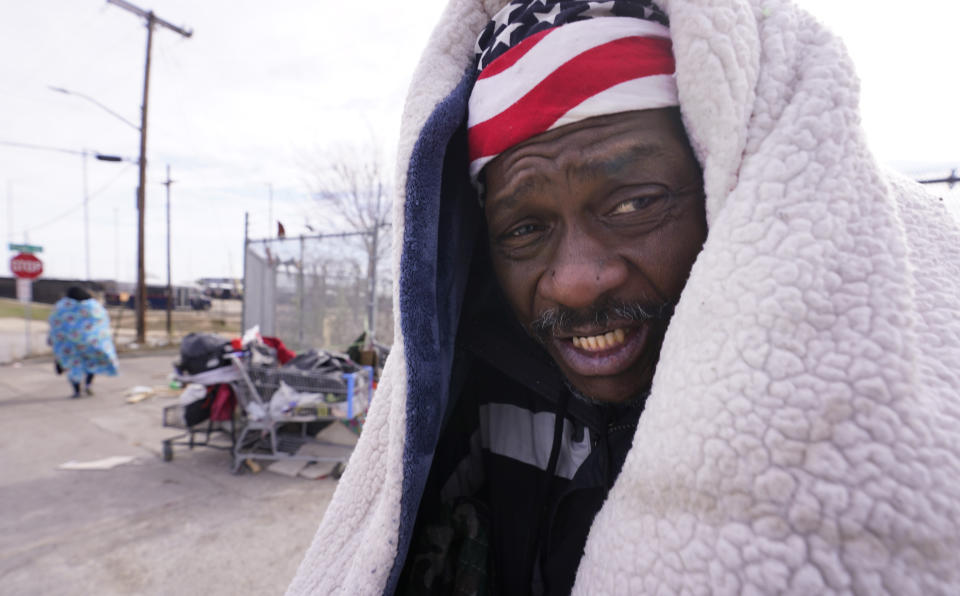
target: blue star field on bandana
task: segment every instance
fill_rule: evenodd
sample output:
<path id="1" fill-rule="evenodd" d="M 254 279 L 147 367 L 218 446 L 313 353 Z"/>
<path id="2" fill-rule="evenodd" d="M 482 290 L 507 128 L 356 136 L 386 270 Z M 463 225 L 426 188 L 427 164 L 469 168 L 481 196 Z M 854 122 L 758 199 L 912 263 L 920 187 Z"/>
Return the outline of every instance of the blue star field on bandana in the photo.
<path id="1" fill-rule="evenodd" d="M 668 19 L 661 9 L 650 0 L 514 0 L 499 11 L 479 35 L 475 49 L 478 72 L 517 43 L 541 31 L 564 24 L 602 16 L 626 16 L 652 21 L 668 26 Z"/>

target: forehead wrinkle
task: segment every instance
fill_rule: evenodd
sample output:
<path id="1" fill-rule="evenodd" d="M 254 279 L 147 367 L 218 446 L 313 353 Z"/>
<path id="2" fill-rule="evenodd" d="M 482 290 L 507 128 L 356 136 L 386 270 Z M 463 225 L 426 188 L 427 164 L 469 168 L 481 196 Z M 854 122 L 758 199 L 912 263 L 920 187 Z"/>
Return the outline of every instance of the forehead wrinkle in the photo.
<path id="1" fill-rule="evenodd" d="M 618 175 L 625 167 L 635 166 L 639 161 L 660 158 L 664 156 L 664 151 L 662 145 L 655 143 L 634 143 L 622 150 L 609 151 L 601 148 L 600 154 L 591 156 L 589 152 L 584 155 L 583 163 L 571 165 L 568 177 L 577 177 L 585 179 L 593 179 L 604 176 Z"/>
<path id="2" fill-rule="evenodd" d="M 502 195 L 496 202 L 502 206 L 509 207 L 513 206 L 522 201 L 527 196 L 539 192 L 545 185 L 545 180 L 543 176 L 537 174 L 526 178 L 521 182 L 517 183 L 508 194 Z"/>
<path id="3" fill-rule="evenodd" d="M 536 145 L 527 148 L 530 152 L 520 156 L 507 168 L 510 181 L 505 190 L 490 199 L 499 206 L 510 207 L 515 205 L 527 196 L 541 191 L 549 184 L 550 178 L 545 169 L 561 170 L 568 185 L 577 179 L 585 180 L 618 175 L 627 167 L 634 167 L 641 161 L 662 158 L 669 156 L 663 144 L 655 141 L 643 141 L 635 138 L 632 131 L 621 131 L 591 142 L 575 143 L 560 147 Z M 588 126 L 581 132 L 602 126 Z"/>
<path id="4" fill-rule="evenodd" d="M 528 195 L 541 191 L 547 184 L 548 178 L 537 162 L 543 160 L 551 161 L 549 157 L 537 155 L 530 155 L 523 157 L 510 167 L 509 170 L 516 170 L 509 173 L 510 182 L 505 189 L 492 198 L 491 202 L 499 206 L 510 207 L 515 205 Z M 533 159 L 533 163 L 525 163 Z"/>

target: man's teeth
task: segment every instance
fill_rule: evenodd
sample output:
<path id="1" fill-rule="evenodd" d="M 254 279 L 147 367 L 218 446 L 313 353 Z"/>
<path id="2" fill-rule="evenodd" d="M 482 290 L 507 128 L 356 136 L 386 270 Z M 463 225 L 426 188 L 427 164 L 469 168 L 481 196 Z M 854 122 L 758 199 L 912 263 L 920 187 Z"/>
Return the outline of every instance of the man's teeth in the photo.
<path id="1" fill-rule="evenodd" d="M 622 344 L 625 340 L 625 331 L 619 328 L 612 331 L 599 335 L 583 337 L 572 337 L 573 346 L 588 351 L 599 351 L 609 349 L 617 345 Z"/>

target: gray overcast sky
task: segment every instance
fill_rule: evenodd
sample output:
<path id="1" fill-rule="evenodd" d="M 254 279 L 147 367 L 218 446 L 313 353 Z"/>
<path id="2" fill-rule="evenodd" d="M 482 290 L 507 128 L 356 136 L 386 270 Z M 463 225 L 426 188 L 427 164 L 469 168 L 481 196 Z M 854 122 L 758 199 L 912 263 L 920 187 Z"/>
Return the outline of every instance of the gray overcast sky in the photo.
<path id="1" fill-rule="evenodd" d="M 268 184 L 274 187 L 273 213 L 293 235 L 301 232 L 307 217 L 315 227 L 324 227 L 324 214 L 307 196 L 302 163 L 311 154 L 348 143 L 378 142 L 391 167 L 401 108 L 410 76 L 443 5 L 442 0 L 342 2 L 327 0 L 140 0 L 140 6 L 169 21 L 195 30 L 191 40 L 159 27 L 155 32 L 149 113 L 147 266 L 149 282 L 165 280 L 164 165 L 170 164 L 173 176 L 173 278 L 181 283 L 201 276 L 242 275 L 243 212 L 251 212 L 251 236 L 268 235 Z M 138 123 L 146 33 L 139 18 L 102 0 L 0 1 L 0 140 L 137 157 L 138 132 L 84 99 L 52 92 L 49 85 L 87 94 L 127 119 Z M 913 174 L 940 173 L 960 165 L 960 120 L 955 116 L 959 82 L 953 75 L 960 3 L 920 0 L 906 4 L 889 0 L 861 1 L 799 0 L 845 39 L 861 76 L 864 127 L 879 160 Z M 0 239 L 43 244 L 46 276 L 84 277 L 83 166 L 79 155 L 0 145 L 0 189 L 6 200 L 0 215 Z M 92 277 L 133 280 L 136 254 L 135 165 L 88 161 Z"/>

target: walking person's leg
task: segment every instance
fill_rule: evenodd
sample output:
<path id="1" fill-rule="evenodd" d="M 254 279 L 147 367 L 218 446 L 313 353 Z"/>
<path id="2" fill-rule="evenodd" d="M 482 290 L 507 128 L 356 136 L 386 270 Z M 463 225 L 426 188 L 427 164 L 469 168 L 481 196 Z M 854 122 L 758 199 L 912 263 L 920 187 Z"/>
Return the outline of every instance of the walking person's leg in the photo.
<path id="1" fill-rule="evenodd" d="M 91 387 L 92 382 L 94 378 L 94 373 L 87 373 L 85 381 L 85 391 L 87 395 L 94 395 Z"/>

